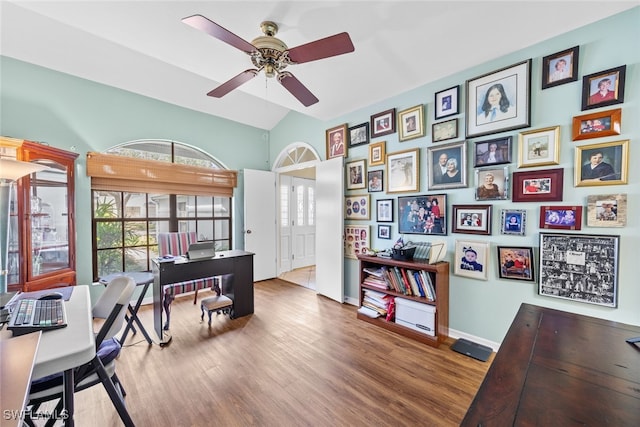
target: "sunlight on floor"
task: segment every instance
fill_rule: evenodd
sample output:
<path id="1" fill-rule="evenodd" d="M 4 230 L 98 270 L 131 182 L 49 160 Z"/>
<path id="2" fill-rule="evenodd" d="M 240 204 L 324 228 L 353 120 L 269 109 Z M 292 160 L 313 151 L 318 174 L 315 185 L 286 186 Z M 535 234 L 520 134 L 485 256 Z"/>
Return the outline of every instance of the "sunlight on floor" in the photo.
<path id="1" fill-rule="evenodd" d="M 300 268 L 281 274 L 279 278 L 299 285 L 311 289 L 316 289 L 315 274 L 315 265 L 306 267 Z"/>

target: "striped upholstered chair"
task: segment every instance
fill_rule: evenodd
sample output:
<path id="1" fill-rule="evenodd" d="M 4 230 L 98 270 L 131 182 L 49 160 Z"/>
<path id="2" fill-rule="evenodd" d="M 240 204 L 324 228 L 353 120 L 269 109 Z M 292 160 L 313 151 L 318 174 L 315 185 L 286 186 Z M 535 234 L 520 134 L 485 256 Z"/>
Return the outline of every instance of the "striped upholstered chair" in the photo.
<path id="1" fill-rule="evenodd" d="M 172 302 L 177 294 L 185 293 L 195 291 L 194 304 L 197 303 L 198 290 L 208 288 L 213 288 L 214 282 L 213 277 L 191 280 L 165 285 L 163 303 L 166 316 L 165 330 L 169 330 L 170 320 L 170 306 Z M 175 256 L 186 255 L 190 244 L 197 242 L 197 232 L 166 232 L 164 233 L 158 233 L 157 239 L 158 239 L 159 256 L 171 255 Z"/>

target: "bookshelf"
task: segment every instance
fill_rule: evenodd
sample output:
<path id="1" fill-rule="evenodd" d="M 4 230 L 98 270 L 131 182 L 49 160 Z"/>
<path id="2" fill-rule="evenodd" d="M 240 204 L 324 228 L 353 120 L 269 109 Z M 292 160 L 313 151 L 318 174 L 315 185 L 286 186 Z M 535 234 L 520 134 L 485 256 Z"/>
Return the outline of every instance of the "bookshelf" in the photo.
<path id="1" fill-rule="evenodd" d="M 429 264 L 425 261 L 404 261 L 372 256 L 358 255 L 360 267 L 360 282 L 359 289 L 360 307 L 365 299 L 365 293 L 370 290 L 393 297 L 397 297 L 435 307 L 435 317 L 434 324 L 436 333 L 432 336 L 391 321 L 387 321 L 384 316 L 374 318 L 360 312 L 357 313 L 357 318 L 367 322 L 423 343 L 436 347 L 447 339 L 449 330 L 449 262 L 439 262 L 435 264 Z M 375 270 L 382 267 L 393 270 L 396 266 L 400 271 L 422 272 L 429 275 L 435 292 L 435 298 L 432 302 L 426 296 L 412 295 L 392 289 L 384 289 L 368 284 L 366 280 L 371 274 L 364 270 Z"/>

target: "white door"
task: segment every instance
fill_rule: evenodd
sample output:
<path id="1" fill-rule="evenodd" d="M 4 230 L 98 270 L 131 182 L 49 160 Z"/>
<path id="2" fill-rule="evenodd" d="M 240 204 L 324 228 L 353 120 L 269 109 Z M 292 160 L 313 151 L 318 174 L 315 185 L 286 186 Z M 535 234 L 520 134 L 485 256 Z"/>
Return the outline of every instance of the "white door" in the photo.
<path id="1" fill-rule="evenodd" d="M 293 178 L 291 203 L 292 211 L 291 217 L 293 226 L 291 230 L 292 238 L 292 269 L 310 266 L 315 264 L 315 219 L 316 215 L 315 208 L 315 181 L 310 179 L 298 178 Z"/>
<path id="2" fill-rule="evenodd" d="M 344 170 L 342 157 L 337 157 L 317 164 L 316 169 L 316 286 L 317 292 L 341 303 L 344 303 L 344 296 L 343 219 L 344 187 Z"/>
<path id="3" fill-rule="evenodd" d="M 292 177 L 284 174 L 279 174 L 279 208 L 278 206 L 280 238 L 279 241 L 279 262 L 278 275 L 292 270 L 292 231 L 292 216 L 291 197 L 293 192 L 292 188 Z"/>
<path id="4" fill-rule="evenodd" d="M 244 226 L 245 250 L 254 253 L 254 281 L 260 281 L 276 277 L 277 264 L 276 243 L 277 230 L 276 215 L 276 176 L 275 172 L 244 169 Z"/>

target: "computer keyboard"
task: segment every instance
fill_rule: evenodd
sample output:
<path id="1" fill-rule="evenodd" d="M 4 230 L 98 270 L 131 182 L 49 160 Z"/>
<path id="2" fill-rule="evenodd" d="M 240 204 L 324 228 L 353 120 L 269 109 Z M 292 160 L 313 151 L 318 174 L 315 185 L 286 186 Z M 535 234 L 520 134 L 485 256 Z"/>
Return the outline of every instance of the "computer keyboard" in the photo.
<path id="1" fill-rule="evenodd" d="M 12 311 L 7 329 L 12 331 L 14 336 L 33 332 L 41 330 L 44 331 L 62 328 L 67 326 L 66 313 L 63 299 L 49 300 L 45 300 L 29 299 L 27 298 L 16 301 L 16 306 Z"/>

